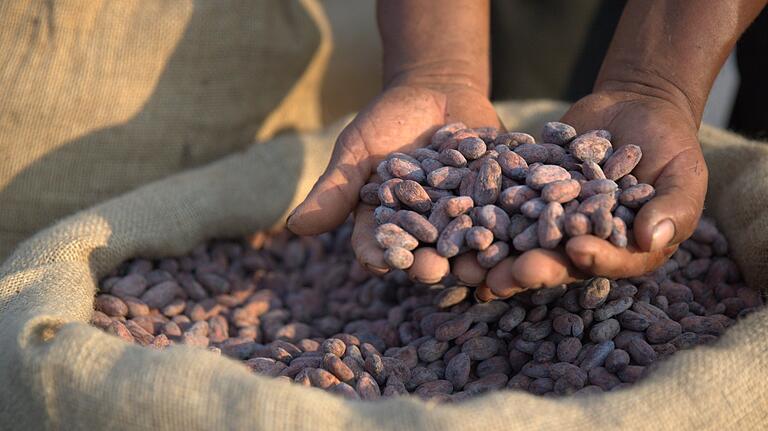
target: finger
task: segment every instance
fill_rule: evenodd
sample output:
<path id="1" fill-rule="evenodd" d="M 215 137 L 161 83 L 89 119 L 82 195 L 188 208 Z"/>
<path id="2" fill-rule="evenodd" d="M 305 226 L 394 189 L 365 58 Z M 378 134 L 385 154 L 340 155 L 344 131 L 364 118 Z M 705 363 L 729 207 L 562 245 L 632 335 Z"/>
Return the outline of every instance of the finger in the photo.
<path id="1" fill-rule="evenodd" d="M 566 244 L 566 252 L 571 261 L 578 269 L 589 274 L 611 278 L 623 278 L 643 275 L 654 270 L 663 264 L 676 249 L 676 246 L 670 246 L 655 252 L 642 252 L 633 244 L 626 248 L 617 247 L 605 240 L 589 235 L 584 235 L 570 239 Z"/>
<path id="2" fill-rule="evenodd" d="M 478 302 L 488 302 L 499 298 L 496 295 L 495 296 L 487 285 L 482 285 L 477 287 L 476 287 L 473 294 L 475 298 Z"/>
<path id="3" fill-rule="evenodd" d="M 486 284 L 491 290 L 493 294 L 503 298 L 507 298 L 525 290 L 514 281 L 513 271 L 515 258 L 510 257 L 505 259 L 492 268 L 488 273 Z"/>
<path id="4" fill-rule="evenodd" d="M 472 251 L 460 255 L 452 259 L 451 264 L 451 271 L 461 282 L 469 286 L 478 286 L 485 280 L 488 270 L 480 266 L 476 258 L 476 252 Z"/>
<path id="5" fill-rule="evenodd" d="M 707 187 L 708 172 L 700 150 L 693 148 L 679 154 L 667 164 L 655 181 L 656 195 L 640 209 L 635 219 L 633 227 L 635 239 L 640 249 L 644 251 L 658 251 L 672 244 L 678 244 L 689 237 L 695 228 L 702 211 Z"/>
<path id="6" fill-rule="evenodd" d="M 335 145 L 332 157 L 325 171 L 315 184 L 310 192 L 303 202 L 296 207 L 287 220 L 287 228 L 299 235 L 312 235 L 322 233 L 333 229 L 343 223 L 358 201 L 359 191 L 370 174 L 371 168 L 362 138 L 354 125 L 349 125 L 340 135 Z"/>
<path id="7" fill-rule="evenodd" d="M 427 284 L 434 284 L 439 282 L 450 272 L 450 265 L 448 259 L 438 254 L 436 248 L 427 247 L 423 247 L 414 251 L 414 262 L 408 270 L 408 274 L 411 279 L 415 281 Z"/>
<path id="8" fill-rule="evenodd" d="M 573 282 L 585 278 L 583 273 L 570 262 L 566 254 L 562 251 L 539 249 L 534 249 L 524 253 L 515 259 L 511 269 L 512 279 L 519 288 L 531 289 L 556 286 Z"/>
<path id="9" fill-rule="evenodd" d="M 351 239 L 351 244 L 354 252 L 360 264 L 372 273 L 376 275 L 382 275 L 390 270 L 384 259 L 384 252 L 379 246 L 374 236 L 376 225 L 373 213 L 374 207 L 370 205 L 360 204 L 356 210 L 355 215 L 354 226 Z"/>

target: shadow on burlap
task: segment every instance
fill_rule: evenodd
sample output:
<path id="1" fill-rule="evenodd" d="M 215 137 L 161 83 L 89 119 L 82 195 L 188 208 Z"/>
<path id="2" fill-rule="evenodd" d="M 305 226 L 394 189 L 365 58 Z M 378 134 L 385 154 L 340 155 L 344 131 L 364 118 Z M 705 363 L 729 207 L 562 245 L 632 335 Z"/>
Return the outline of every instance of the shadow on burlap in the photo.
<path id="1" fill-rule="evenodd" d="M 326 164 L 333 141 L 343 122 L 316 134 L 288 134 L 206 166 L 169 177 L 69 217 L 22 244 L 0 270 L 0 425 L 0 429 L 135 429 L 170 430 L 253 429 L 316 430 L 410 429 L 439 430 L 565 429 L 584 430 L 625 428 L 654 430 L 765 429 L 768 425 L 765 409 L 768 404 L 768 311 L 758 311 L 737 324 L 716 344 L 679 353 L 664 363 L 647 379 L 628 390 L 576 398 L 547 399 L 505 390 L 456 405 L 434 405 L 409 397 L 373 403 L 349 401 L 315 389 L 304 388 L 253 375 L 236 361 L 180 345 L 160 352 L 127 344 L 88 325 L 98 279 L 122 261 L 138 255 L 152 257 L 179 255 L 208 238 L 238 236 L 283 223 L 286 212 L 304 197 Z M 752 287 L 765 287 L 768 238 L 768 148 L 705 126 L 700 135 L 710 169 L 710 189 L 707 206 L 730 240 L 734 256 Z M 557 119 L 566 107 L 553 101 L 497 104 L 502 119 L 509 129 L 537 132 L 545 120 Z"/>

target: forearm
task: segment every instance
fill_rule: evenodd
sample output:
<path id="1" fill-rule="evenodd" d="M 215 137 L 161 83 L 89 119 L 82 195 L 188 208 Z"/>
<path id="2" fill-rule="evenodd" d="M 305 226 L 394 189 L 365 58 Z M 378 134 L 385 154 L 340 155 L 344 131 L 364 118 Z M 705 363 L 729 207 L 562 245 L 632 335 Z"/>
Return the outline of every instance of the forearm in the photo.
<path id="1" fill-rule="evenodd" d="M 624 11 L 595 85 L 596 90 L 622 90 L 637 91 L 667 99 L 690 112 L 692 121 L 698 125 L 701 119 L 708 94 L 719 71 L 738 39 L 766 4 L 766 0 L 651 0 L 630 0 Z"/>
<path id="2" fill-rule="evenodd" d="M 465 86 L 485 93 L 489 92 L 489 12 L 489 0 L 442 0 L 438 2 L 431 0 L 379 0 L 377 7 L 378 22 L 383 46 L 383 74 L 385 87 L 397 84 L 419 84 Z"/>

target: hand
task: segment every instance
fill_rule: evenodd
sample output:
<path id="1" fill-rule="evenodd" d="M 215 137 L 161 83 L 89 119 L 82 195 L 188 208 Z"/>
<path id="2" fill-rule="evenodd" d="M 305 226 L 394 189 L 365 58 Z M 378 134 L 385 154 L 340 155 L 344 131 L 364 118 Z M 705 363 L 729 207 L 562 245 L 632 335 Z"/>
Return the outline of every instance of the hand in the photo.
<path id="1" fill-rule="evenodd" d="M 633 226 L 634 240 L 626 249 L 613 246 L 610 242 L 591 236 L 581 236 L 569 240 L 563 250 L 531 250 L 516 258 L 506 259 L 488 273 L 487 285 L 495 296 L 506 297 L 526 289 L 554 286 L 588 276 L 602 276 L 613 278 L 637 276 L 656 269 L 676 250 L 678 244 L 689 237 L 695 228 L 702 210 L 707 186 L 708 173 L 697 137 L 698 122 L 685 103 L 678 103 L 664 98 L 627 91 L 601 91 L 581 99 L 565 114 L 562 121 L 572 125 L 580 132 L 595 129 L 608 129 L 613 135 L 612 142 L 616 148 L 630 143 L 641 147 L 644 156 L 634 172 L 640 182 L 651 184 L 656 188 L 656 196 L 637 213 Z"/>
<path id="2" fill-rule="evenodd" d="M 352 238 L 352 244 L 359 262 L 373 273 L 382 274 L 388 270 L 381 250 L 373 237 L 375 226 L 372 205 L 358 204 L 360 189 L 374 172 L 377 165 L 389 153 L 426 146 L 434 130 L 447 123 L 462 121 L 470 127 L 492 126 L 499 127 L 499 120 L 486 95 L 468 86 L 443 84 L 438 86 L 416 85 L 398 85 L 389 88 L 373 101 L 343 130 L 337 140 L 331 160 L 325 172 L 317 182 L 305 200 L 294 211 L 288 219 L 288 229 L 300 235 L 317 234 L 331 230 L 345 221 L 350 213 L 355 209 L 355 225 Z M 409 274 L 412 278 L 425 283 L 437 282 L 449 271 L 449 263 L 432 248 L 426 248 L 417 252 Z M 478 278 L 475 273 L 471 272 L 466 276 Z M 485 274 L 484 269 L 480 275 L 481 281 Z M 470 267 L 469 272 L 478 268 Z"/>

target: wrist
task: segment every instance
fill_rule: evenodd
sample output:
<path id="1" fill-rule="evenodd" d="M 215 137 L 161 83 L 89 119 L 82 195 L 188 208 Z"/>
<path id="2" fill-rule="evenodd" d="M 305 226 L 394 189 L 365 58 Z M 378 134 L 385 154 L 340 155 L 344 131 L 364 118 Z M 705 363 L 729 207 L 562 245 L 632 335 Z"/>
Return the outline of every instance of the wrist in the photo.
<path id="1" fill-rule="evenodd" d="M 594 92 L 615 93 L 623 93 L 627 96 L 649 98 L 670 104 L 676 108 L 688 118 L 693 126 L 698 129 L 702 117 L 708 91 L 701 92 L 686 83 L 679 81 L 656 68 L 625 63 L 620 66 L 604 65 L 595 84 Z"/>
<path id="2" fill-rule="evenodd" d="M 476 92 L 489 97 L 490 85 L 487 69 L 479 68 L 471 62 L 464 60 L 436 60 L 417 65 L 403 66 L 389 70 L 385 67 L 384 84 L 384 90 L 396 86 L 413 86 L 425 88 L 441 92 L 449 92 L 459 90 Z"/>

